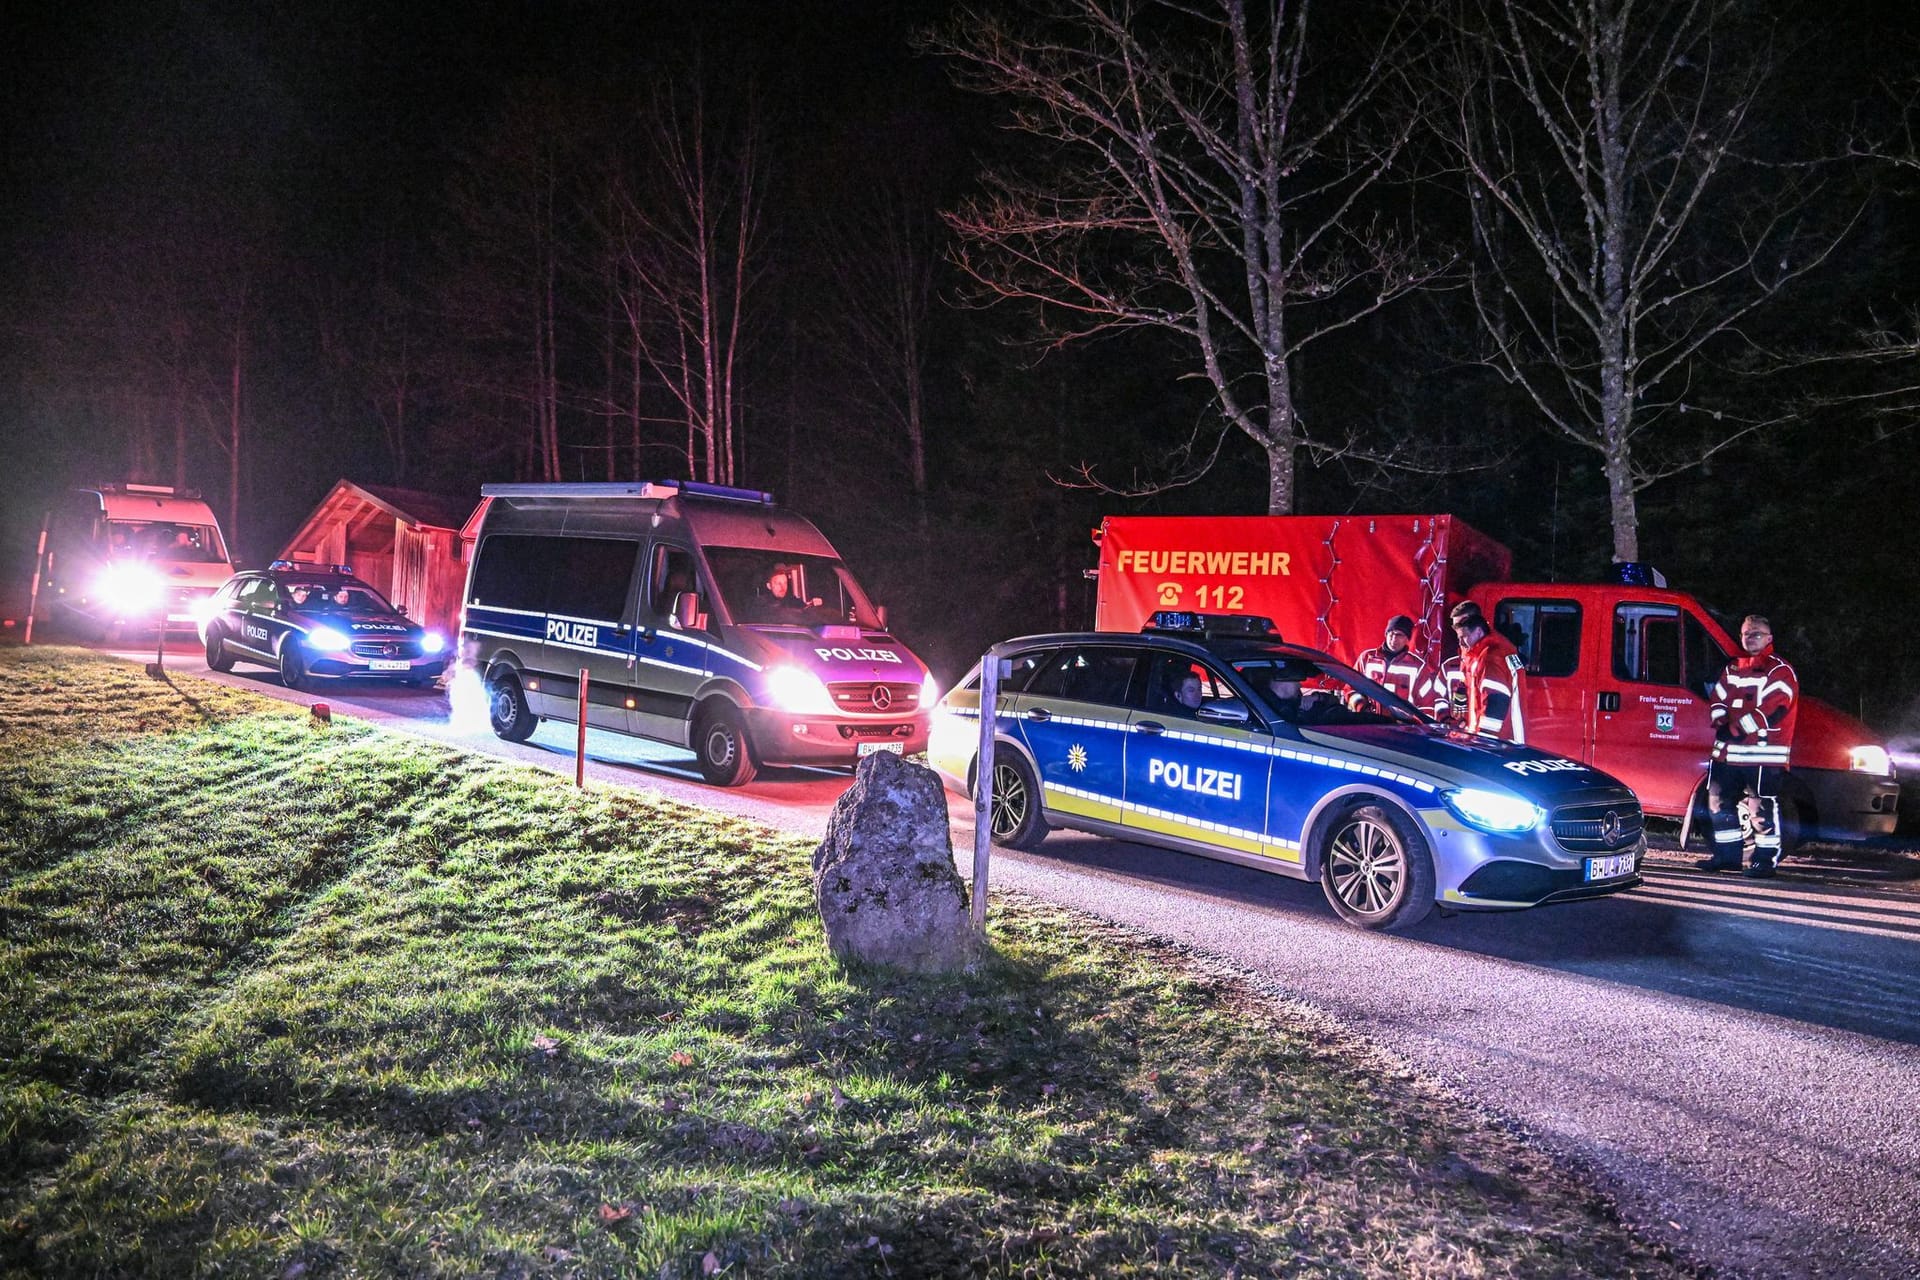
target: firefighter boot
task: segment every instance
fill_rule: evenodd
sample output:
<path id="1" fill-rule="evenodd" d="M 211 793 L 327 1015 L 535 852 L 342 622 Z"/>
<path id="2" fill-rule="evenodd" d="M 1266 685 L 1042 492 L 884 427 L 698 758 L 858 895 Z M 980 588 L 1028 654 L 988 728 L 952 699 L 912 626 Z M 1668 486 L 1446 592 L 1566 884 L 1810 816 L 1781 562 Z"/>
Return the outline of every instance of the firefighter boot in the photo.
<path id="1" fill-rule="evenodd" d="M 1712 815 L 1711 835 L 1713 843 L 1713 854 L 1709 858 L 1696 860 L 1695 868 L 1702 871 L 1739 871 L 1742 863 L 1743 838 L 1737 821 L 1732 814 L 1721 812 Z"/>

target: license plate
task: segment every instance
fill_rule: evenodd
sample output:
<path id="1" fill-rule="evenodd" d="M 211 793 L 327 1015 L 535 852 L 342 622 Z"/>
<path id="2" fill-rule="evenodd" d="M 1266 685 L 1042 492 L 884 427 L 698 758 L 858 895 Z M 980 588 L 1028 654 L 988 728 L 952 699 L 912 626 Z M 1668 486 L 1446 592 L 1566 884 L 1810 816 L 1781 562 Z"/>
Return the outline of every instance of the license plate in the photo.
<path id="1" fill-rule="evenodd" d="M 1599 858 L 1590 858 L 1585 860 L 1585 881 L 1592 882 L 1616 878 L 1631 874 L 1634 870 L 1635 856 L 1632 852 Z"/>
<path id="2" fill-rule="evenodd" d="M 884 752 L 902 755 L 904 743 L 896 741 L 866 742 L 858 744 L 857 756 L 864 757 Z"/>
<path id="3" fill-rule="evenodd" d="M 369 659 L 368 664 L 369 670 L 377 672 L 405 671 L 410 670 L 411 664 L 409 660 L 387 659 Z"/>

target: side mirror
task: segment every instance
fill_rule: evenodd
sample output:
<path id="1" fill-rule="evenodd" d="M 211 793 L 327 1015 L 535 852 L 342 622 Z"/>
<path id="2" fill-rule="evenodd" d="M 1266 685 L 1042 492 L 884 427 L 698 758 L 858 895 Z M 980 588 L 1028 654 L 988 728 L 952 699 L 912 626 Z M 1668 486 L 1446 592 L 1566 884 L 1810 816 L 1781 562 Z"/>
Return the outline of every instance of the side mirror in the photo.
<path id="1" fill-rule="evenodd" d="M 687 631 L 698 630 L 702 612 L 701 601 L 697 592 L 683 591 L 676 594 L 673 601 L 672 622 L 676 629 Z"/>
<path id="2" fill-rule="evenodd" d="M 1204 705 L 1195 712 L 1196 718 L 1203 721 L 1230 724 L 1248 724 L 1250 716 L 1245 706 L 1237 702 Z"/>

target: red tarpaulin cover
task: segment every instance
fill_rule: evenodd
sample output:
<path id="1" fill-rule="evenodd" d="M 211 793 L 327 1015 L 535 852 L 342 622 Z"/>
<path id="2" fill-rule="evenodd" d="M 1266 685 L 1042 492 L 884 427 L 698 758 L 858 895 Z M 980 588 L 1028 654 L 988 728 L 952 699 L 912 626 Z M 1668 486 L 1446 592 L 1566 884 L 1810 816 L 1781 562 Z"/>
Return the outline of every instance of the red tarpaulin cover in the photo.
<path id="1" fill-rule="evenodd" d="M 1324 649 L 1347 661 L 1381 642 L 1386 620 L 1403 612 L 1416 620 L 1413 647 L 1437 664 L 1449 638 L 1444 612 L 1476 583 L 1506 579 L 1512 560 L 1506 548 L 1450 515 L 1388 516 L 1188 517 L 1109 517 L 1101 533 L 1096 629 L 1137 632 L 1155 610 L 1172 609 L 1264 616 L 1272 619 L 1286 640 Z"/>

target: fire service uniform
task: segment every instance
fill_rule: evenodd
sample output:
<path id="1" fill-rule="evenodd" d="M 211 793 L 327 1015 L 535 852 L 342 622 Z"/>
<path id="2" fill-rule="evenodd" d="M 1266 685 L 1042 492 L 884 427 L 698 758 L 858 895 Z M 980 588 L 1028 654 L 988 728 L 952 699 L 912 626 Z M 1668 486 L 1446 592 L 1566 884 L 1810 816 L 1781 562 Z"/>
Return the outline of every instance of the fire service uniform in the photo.
<path id="1" fill-rule="evenodd" d="M 1364 652 L 1356 666 L 1361 673 L 1417 707 L 1428 708 L 1434 703 L 1434 682 L 1423 659 L 1408 647 L 1395 652 L 1383 645 Z"/>
<path id="2" fill-rule="evenodd" d="M 1467 702 L 1460 656 L 1456 654 L 1444 659 L 1432 683 L 1429 703 L 1431 714 L 1438 720 L 1465 723 Z"/>
<path id="3" fill-rule="evenodd" d="M 1737 806 L 1746 795 L 1755 799 L 1749 874 L 1770 876 L 1781 855 L 1779 793 L 1782 776 L 1788 765 L 1798 706 L 1798 681 L 1792 667 L 1776 654 L 1770 642 L 1757 653 L 1744 654 L 1729 662 L 1712 689 L 1710 715 L 1715 732 L 1709 776 L 1708 799 L 1714 845 L 1713 857 L 1700 864 L 1705 869 L 1735 869 L 1741 865 L 1744 841 Z"/>
<path id="4" fill-rule="evenodd" d="M 1525 666 L 1513 644 L 1495 630 L 1487 628 L 1480 640 L 1462 652 L 1460 670 L 1466 698 L 1465 728 L 1469 732 L 1524 744 L 1526 739 L 1523 711 Z"/>

